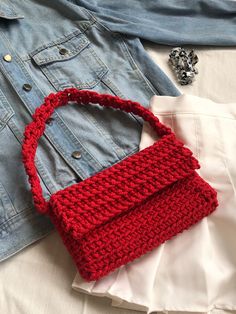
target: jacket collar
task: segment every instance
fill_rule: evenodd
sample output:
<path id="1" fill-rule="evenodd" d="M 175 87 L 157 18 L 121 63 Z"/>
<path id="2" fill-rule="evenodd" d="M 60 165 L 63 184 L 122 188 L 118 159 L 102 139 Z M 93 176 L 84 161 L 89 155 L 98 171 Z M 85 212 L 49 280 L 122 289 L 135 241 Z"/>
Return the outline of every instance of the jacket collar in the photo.
<path id="1" fill-rule="evenodd" d="M 5 0 L 0 0 L 0 18 L 9 19 L 9 20 L 16 19 L 20 19 L 24 18 L 24 16 L 18 12 L 16 10 L 10 2 L 11 1 Z"/>

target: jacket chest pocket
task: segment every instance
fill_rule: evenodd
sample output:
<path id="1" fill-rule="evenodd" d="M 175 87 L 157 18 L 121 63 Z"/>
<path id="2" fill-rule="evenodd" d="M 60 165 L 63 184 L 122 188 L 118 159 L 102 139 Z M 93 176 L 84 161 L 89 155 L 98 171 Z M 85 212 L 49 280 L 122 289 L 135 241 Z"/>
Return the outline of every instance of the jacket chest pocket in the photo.
<path id="1" fill-rule="evenodd" d="M 87 89 L 95 87 L 100 82 L 102 78 L 108 71 L 107 67 L 97 55 L 86 35 L 78 31 L 67 37 L 62 38 L 64 39 L 59 39 L 47 45 L 42 46 L 30 54 L 35 63 L 39 66 L 41 70 L 50 82 L 55 88 L 57 90 L 73 86 L 82 89 Z"/>

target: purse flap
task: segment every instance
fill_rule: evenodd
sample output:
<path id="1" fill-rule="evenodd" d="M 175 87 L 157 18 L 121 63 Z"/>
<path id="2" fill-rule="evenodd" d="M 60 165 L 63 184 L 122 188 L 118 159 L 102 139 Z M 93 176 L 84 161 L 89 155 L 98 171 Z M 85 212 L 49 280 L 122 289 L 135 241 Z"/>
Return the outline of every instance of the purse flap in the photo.
<path id="1" fill-rule="evenodd" d="M 68 187 L 52 195 L 49 203 L 51 208 L 50 215 L 53 221 L 62 228 L 64 232 L 70 233 L 76 239 L 78 239 L 102 224 L 106 223 L 121 214 L 145 202 L 147 198 L 169 185 L 193 173 L 195 169 L 200 167 L 197 160 L 192 156 L 192 152 L 187 148 L 176 138 L 174 134 L 170 134 L 163 137 L 152 145 L 144 149 L 133 155 L 127 157 L 118 163 L 94 175 L 79 183 Z"/>

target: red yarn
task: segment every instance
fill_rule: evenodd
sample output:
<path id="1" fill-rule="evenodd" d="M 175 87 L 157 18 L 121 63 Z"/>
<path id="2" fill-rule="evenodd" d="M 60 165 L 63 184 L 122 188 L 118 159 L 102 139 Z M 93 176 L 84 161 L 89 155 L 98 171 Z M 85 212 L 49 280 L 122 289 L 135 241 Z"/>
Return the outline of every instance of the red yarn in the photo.
<path id="1" fill-rule="evenodd" d="M 199 166 L 198 161 L 192 156 L 192 152 L 177 139 L 171 129 L 163 125 L 154 114 L 136 102 L 109 95 L 103 95 L 92 91 L 70 88 L 48 96 L 40 107 L 36 109 L 33 120 L 25 129 L 22 151 L 24 165 L 31 185 L 33 198 L 36 209 L 42 213 L 48 214 L 56 227 L 75 262 L 81 275 L 87 280 L 96 280 L 123 265 L 153 249 L 170 238 L 188 228 L 215 210 L 218 204 L 215 191 L 195 171 Z M 38 141 L 45 129 L 45 123 L 52 114 L 55 108 L 66 105 L 69 101 L 74 101 L 81 104 L 97 103 L 106 107 L 111 107 L 133 113 L 147 120 L 161 138 L 152 145 L 137 153 L 79 183 L 75 184 L 53 194 L 48 203 L 43 197 L 42 191 L 34 162 Z"/>

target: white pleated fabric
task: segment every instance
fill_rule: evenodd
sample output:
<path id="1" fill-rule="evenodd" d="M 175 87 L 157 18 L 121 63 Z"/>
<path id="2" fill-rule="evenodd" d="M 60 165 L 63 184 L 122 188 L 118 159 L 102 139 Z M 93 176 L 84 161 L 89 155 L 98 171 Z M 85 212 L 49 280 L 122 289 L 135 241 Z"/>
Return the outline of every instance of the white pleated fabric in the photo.
<path id="1" fill-rule="evenodd" d="M 78 273 L 71 286 L 78 291 L 90 294 L 109 297 L 113 300 L 112 305 L 116 306 L 145 311 L 149 313 L 156 311 L 166 312 L 197 313 L 208 313 L 215 314 L 236 312 L 236 173 L 236 103 L 223 104 L 195 96 L 187 95 L 182 95 L 178 97 L 155 96 L 151 99 L 150 108 L 160 119 L 164 123 L 170 126 L 176 134 L 192 151 L 201 164 L 200 175 L 216 189 L 218 193 L 219 206 L 215 212 L 190 229 L 175 237 L 154 250 L 131 263 L 122 267 L 111 274 L 95 282 L 85 283 Z M 156 138 L 149 126 L 145 123 L 139 148 L 142 149 L 152 144 Z"/>

